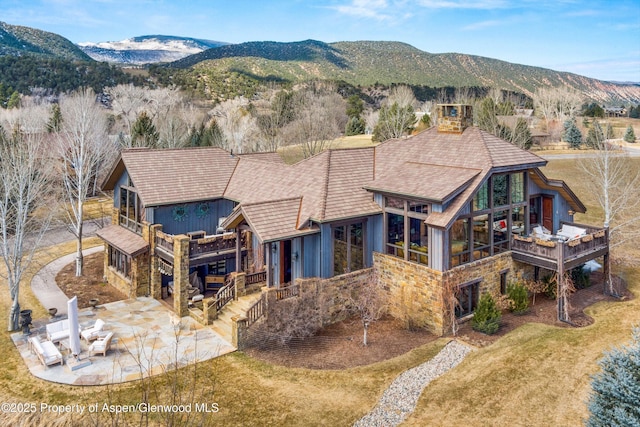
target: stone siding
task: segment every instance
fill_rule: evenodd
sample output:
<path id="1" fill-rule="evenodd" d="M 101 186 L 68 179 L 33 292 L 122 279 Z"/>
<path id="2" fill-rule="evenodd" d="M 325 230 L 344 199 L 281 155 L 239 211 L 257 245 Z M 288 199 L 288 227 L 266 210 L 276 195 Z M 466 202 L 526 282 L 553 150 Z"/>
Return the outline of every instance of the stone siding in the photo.
<path id="1" fill-rule="evenodd" d="M 401 259 L 393 256 L 374 252 L 374 267 L 379 284 L 387 294 L 390 315 L 404 321 L 407 326 L 424 328 L 437 335 L 442 335 L 444 330 L 442 282 L 443 284 L 443 274 L 426 266 Z"/>

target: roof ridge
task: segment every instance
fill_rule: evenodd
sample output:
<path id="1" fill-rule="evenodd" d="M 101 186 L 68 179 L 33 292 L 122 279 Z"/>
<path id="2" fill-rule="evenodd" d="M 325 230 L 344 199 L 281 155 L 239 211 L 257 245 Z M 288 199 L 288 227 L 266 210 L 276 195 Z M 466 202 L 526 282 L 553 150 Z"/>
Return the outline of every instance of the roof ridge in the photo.
<path id="1" fill-rule="evenodd" d="M 475 167 L 459 166 L 455 166 L 443 164 L 435 163 L 430 163 L 418 161 L 414 161 L 410 160 L 410 161 L 405 162 L 405 164 L 412 164 L 428 166 L 444 167 L 447 168 L 462 169 L 478 171 L 482 171 L 482 168 Z"/>
<path id="2" fill-rule="evenodd" d="M 222 192 L 222 197 L 226 196 L 226 195 L 229 185 L 235 174 L 237 169 L 240 162 L 240 158 L 237 158 L 236 163 L 234 166 L 233 170 L 229 176 L 229 177 Z"/>
<path id="3" fill-rule="evenodd" d="M 328 192 L 331 162 L 332 152 L 328 151 L 328 157 L 327 161 L 326 172 L 323 177 L 325 181 L 322 189 L 321 200 L 321 207 L 320 211 L 321 213 L 320 218 L 323 219 L 325 218 L 326 209 Z"/>
<path id="4" fill-rule="evenodd" d="M 246 203 L 240 203 L 240 206 L 247 207 L 271 203 L 290 201 L 303 198 L 304 197 L 300 195 L 298 196 L 294 196 L 277 199 L 272 199 L 254 202 Z"/>

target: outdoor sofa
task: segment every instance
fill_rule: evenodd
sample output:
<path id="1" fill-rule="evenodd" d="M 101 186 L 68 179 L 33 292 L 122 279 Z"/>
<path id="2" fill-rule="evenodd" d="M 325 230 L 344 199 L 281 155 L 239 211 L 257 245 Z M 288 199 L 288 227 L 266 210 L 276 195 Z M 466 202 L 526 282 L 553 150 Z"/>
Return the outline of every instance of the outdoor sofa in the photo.
<path id="1" fill-rule="evenodd" d="M 47 324 L 46 327 L 46 334 L 49 341 L 56 343 L 60 341 L 69 337 L 70 330 L 69 323 L 69 319 L 63 320 Z"/>
<path id="2" fill-rule="evenodd" d="M 29 344 L 30 348 L 38 357 L 41 362 L 45 367 L 54 364 L 58 363 L 63 364 L 63 359 L 62 355 L 53 342 L 49 341 L 41 341 L 37 335 L 33 337 L 29 338 Z"/>
<path id="3" fill-rule="evenodd" d="M 97 339 L 105 326 L 105 322 L 101 319 L 97 319 L 92 327 L 84 328 L 80 333 L 81 337 L 88 343 L 93 340 Z"/>

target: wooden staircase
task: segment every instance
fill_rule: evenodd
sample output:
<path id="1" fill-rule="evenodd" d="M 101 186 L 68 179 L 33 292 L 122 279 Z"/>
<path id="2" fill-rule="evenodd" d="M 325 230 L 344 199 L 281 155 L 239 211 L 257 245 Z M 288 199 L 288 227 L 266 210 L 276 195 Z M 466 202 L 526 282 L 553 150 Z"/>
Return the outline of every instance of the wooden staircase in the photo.
<path id="1" fill-rule="evenodd" d="M 209 327 L 226 341 L 232 344 L 232 325 L 233 323 L 232 318 L 236 316 L 245 316 L 248 309 L 261 297 L 261 293 L 257 292 L 246 296 L 240 297 L 224 306 L 218 316 Z M 202 310 L 195 308 L 191 308 L 189 311 L 190 316 L 200 323 L 205 324 Z"/>

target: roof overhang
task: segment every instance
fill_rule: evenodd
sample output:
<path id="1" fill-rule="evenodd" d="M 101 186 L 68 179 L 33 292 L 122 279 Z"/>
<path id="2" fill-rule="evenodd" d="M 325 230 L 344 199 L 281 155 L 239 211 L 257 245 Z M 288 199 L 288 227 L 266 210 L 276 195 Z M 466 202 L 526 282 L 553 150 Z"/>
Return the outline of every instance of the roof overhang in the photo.
<path id="1" fill-rule="evenodd" d="M 564 181 L 560 180 L 547 178 L 538 168 L 530 169 L 529 175 L 533 182 L 541 188 L 543 189 L 557 191 L 569 204 L 574 211 L 580 213 L 586 213 L 586 207 L 566 184 Z"/>
<path id="2" fill-rule="evenodd" d="M 139 235 L 119 225 L 111 225 L 97 231 L 96 235 L 102 239 L 110 245 L 123 252 L 133 257 L 137 256 L 148 251 L 149 247 L 148 243 Z"/>

